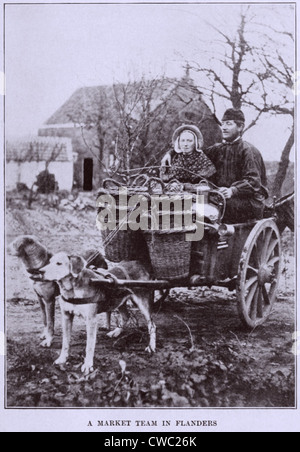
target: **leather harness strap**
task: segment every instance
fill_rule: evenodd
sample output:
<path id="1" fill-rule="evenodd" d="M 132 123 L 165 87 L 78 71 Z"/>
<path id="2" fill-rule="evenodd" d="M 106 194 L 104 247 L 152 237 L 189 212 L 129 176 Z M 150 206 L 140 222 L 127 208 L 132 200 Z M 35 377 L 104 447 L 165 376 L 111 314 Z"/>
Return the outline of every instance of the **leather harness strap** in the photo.
<path id="1" fill-rule="evenodd" d="M 94 296 L 89 298 L 72 298 L 68 299 L 61 295 L 61 297 L 65 302 L 76 305 L 94 304 L 97 304 L 98 302 L 99 301 L 94 301 L 92 300 L 98 299 Z"/>
<path id="2" fill-rule="evenodd" d="M 61 295 L 61 297 L 65 302 L 76 305 L 82 305 L 95 303 L 96 304 L 100 301 L 97 301 L 97 297 L 93 296 L 89 298 L 72 298 L 68 299 Z M 131 279 L 128 273 L 124 268 L 118 266 L 118 270 L 121 270 L 126 280 L 127 280 Z M 92 270 L 94 271 L 94 273 L 98 274 L 107 278 L 111 275 L 110 274 L 109 272 L 102 271 L 104 272 L 97 270 L 99 271 Z M 114 276 L 113 273 L 112 276 Z"/>
<path id="3" fill-rule="evenodd" d="M 92 271 L 98 275 L 99 275 L 107 279 L 112 278 L 114 279 L 118 277 L 113 273 L 107 270 L 93 269 Z M 112 269 L 112 270 L 116 269 L 121 271 L 123 274 L 125 280 L 129 280 L 131 279 L 129 273 L 122 267 L 116 267 Z"/>
<path id="4" fill-rule="evenodd" d="M 34 282 L 46 282 L 43 279 L 42 275 L 40 271 L 36 269 L 26 269 L 26 271 L 28 275 L 29 279 L 30 279 Z"/>

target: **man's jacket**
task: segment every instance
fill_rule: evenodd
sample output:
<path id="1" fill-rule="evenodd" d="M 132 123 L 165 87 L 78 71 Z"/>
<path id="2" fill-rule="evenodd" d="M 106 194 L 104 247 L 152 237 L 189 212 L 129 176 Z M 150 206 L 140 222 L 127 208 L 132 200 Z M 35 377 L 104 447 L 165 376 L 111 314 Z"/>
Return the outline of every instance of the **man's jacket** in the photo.
<path id="1" fill-rule="evenodd" d="M 232 187 L 235 197 L 252 199 L 263 202 L 268 196 L 266 170 L 264 162 L 260 152 L 251 144 L 240 138 L 232 143 L 226 142 L 214 145 L 204 151 L 208 157 L 216 167 L 216 175 L 210 180 L 219 187 Z"/>

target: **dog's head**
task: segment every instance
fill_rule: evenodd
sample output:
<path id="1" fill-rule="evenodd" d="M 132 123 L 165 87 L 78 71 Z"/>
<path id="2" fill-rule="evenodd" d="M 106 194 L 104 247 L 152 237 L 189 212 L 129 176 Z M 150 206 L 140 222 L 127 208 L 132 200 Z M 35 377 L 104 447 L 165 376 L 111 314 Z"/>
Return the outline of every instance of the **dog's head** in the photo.
<path id="1" fill-rule="evenodd" d="M 21 259 L 27 269 L 39 269 L 47 263 L 49 259 L 49 254 L 46 248 L 40 243 L 36 237 L 27 235 L 23 235 L 14 240 L 8 247 L 8 253 Z"/>
<path id="2" fill-rule="evenodd" d="M 68 256 L 66 253 L 62 252 L 55 255 L 50 259 L 50 264 L 40 269 L 40 272 L 43 274 L 44 280 L 51 281 L 60 281 L 69 276 L 76 278 L 80 275 L 84 268 L 86 268 L 86 261 L 82 257 L 78 256 Z"/>

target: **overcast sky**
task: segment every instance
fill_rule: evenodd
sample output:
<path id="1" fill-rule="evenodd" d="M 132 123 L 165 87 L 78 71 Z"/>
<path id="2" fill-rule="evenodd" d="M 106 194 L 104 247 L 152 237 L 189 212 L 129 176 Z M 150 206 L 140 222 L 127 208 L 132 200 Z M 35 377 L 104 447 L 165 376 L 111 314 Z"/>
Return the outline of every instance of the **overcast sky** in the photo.
<path id="1" fill-rule="evenodd" d="M 136 77 L 144 73 L 154 75 L 165 74 L 172 77 L 179 77 L 183 75 L 184 60 L 191 60 L 209 48 L 209 40 L 215 37 L 205 20 L 223 24 L 234 30 L 239 5 L 98 5 L 6 5 L 5 30 L 6 93 L 6 131 L 8 137 L 35 134 L 40 126 L 70 97 L 75 90 L 83 86 L 110 84 L 114 81 L 126 81 L 129 75 Z M 281 149 L 288 134 L 289 121 L 267 120 L 246 136 L 260 148 L 266 159 L 279 158 Z M 267 23 L 268 17 L 265 11 L 261 9 L 261 19 Z M 220 116 L 227 105 L 220 102 L 218 106 Z"/>

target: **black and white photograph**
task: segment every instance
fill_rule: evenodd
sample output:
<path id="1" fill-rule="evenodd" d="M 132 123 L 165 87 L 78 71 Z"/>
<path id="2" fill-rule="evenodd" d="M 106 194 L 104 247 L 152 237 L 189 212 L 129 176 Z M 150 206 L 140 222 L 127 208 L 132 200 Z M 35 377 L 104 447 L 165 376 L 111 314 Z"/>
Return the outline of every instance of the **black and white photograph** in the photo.
<path id="1" fill-rule="evenodd" d="M 35 424 L 35 431 L 61 431 L 55 417 L 67 411 L 69 417 L 83 415 L 83 422 L 75 428 L 87 431 L 123 428 L 183 431 L 223 431 L 229 428 L 219 421 L 234 412 L 237 419 L 247 413 L 254 419 L 240 427 L 233 424 L 230 431 L 279 431 L 273 416 L 291 414 L 291 425 L 282 425 L 282 431 L 296 431 L 298 334 L 297 329 L 296 207 L 297 191 L 297 98 L 300 88 L 297 67 L 297 3 L 243 2 L 7 3 L 3 5 L 3 53 L 0 90 L 3 101 L 3 248 L 4 269 L 0 340 L 4 379 L 0 431 L 6 424 L 5 417 L 21 412 L 28 432 L 31 427 L 28 410 L 34 417 L 53 416 L 54 426 Z"/>

